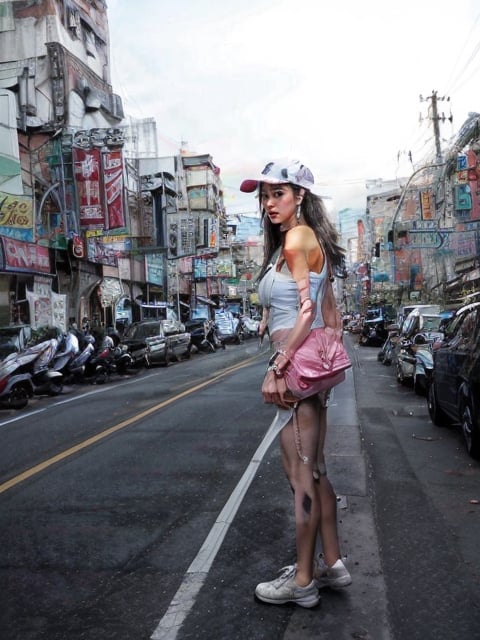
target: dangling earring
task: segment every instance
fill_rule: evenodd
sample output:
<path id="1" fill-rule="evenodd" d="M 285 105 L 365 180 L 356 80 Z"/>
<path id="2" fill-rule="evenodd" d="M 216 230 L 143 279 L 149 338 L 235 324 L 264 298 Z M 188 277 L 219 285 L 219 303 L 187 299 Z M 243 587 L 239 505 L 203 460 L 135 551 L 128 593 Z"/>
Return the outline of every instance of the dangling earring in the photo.
<path id="1" fill-rule="evenodd" d="M 296 217 L 297 223 L 300 219 L 301 215 L 301 204 L 298 204 L 296 210 Z"/>

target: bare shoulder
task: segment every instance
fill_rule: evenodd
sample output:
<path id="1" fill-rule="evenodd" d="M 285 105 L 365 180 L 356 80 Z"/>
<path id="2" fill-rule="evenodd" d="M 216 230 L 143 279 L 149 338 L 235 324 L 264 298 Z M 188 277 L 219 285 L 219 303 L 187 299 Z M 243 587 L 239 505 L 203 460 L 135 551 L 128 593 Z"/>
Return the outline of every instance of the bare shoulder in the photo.
<path id="1" fill-rule="evenodd" d="M 315 233 L 312 228 L 306 225 L 298 225 L 287 232 L 285 240 L 284 254 L 290 267 L 289 259 L 291 261 L 293 256 L 302 256 L 309 271 L 320 273 L 323 267 L 324 261 L 324 254 L 320 243 Z"/>
<path id="2" fill-rule="evenodd" d="M 297 225 L 288 231 L 285 238 L 285 249 L 290 250 L 308 250 L 312 248 L 313 243 L 318 244 L 316 236 L 312 228 L 307 225 Z"/>

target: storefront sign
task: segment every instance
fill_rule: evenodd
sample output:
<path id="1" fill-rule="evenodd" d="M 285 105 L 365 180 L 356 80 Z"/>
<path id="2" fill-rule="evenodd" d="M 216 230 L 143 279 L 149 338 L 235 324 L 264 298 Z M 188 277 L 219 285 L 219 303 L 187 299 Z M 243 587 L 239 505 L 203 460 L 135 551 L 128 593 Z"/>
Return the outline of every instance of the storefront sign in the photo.
<path id="1" fill-rule="evenodd" d="M 420 192 L 420 200 L 422 219 L 425 220 L 434 220 L 434 215 L 433 194 L 431 189 L 426 189 L 421 191 Z"/>
<path id="2" fill-rule="evenodd" d="M 101 231 L 86 231 L 87 255 L 88 260 L 101 264 L 111 266 L 118 266 L 118 258 L 128 256 L 131 249 L 131 239 L 125 236 L 109 236 L 101 235 Z"/>
<path id="3" fill-rule="evenodd" d="M 162 286 L 164 282 L 165 266 L 165 258 L 164 254 L 146 254 L 145 259 L 146 279 L 147 283 Z"/>
<path id="4" fill-rule="evenodd" d="M 27 242 L 33 240 L 33 200 L 29 197 L 8 194 L 0 191 L 0 235 L 10 237 Z"/>
<path id="5" fill-rule="evenodd" d="M 6 271 L 32 272 L 51 273 L 50 265 L 49 250 L 45 247 L 5 237 L 1 237 L 1 243 L 2 253 L 0 263 L 2 269 Z"/>

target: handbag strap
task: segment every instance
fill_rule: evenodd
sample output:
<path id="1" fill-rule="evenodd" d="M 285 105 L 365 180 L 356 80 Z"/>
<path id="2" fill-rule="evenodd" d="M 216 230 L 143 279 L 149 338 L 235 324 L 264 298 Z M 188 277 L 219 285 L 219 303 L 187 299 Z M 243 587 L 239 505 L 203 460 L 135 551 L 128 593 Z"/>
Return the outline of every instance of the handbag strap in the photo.
<path id="1" fill-rule="evenodd" d="M 304 455 L 301 441 L 300 430 L 298 423 L 298 418 L 297 413 L 298 401 L 293 406 L 293 414 L 292 419 L 293 425 L 294 437 L 295 445 L 298 456 L 303 463 L 307 464 L 309 460 L 307 456 Z"/>

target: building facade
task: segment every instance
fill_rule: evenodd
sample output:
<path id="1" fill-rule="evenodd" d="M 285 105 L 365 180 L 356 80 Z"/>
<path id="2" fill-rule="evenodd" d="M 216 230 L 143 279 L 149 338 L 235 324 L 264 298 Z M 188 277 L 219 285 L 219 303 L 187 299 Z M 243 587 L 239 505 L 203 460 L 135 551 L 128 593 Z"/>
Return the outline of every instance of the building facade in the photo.
<path id="1" fill-rule="evenodd" d="M 180 153 L 172 158 L 157 158 L 156 125 L 153 119 L 135 120 L 125 118 L 120 98 L 113 92 L 110 82 L 109 39 L 106 2 L 99 0 L 47 0 L 41 3 L 6 2 L 0 24 L 0 325 L 26 321 L 35 327 L 51 323 L 65 330 L 70 322 L 88 318 L 91 323 L 106 326 L 164 313 L 166 306 L 191 308 L 197 290 L 206 295 L 220 292 L 221 270 L 218 256 L 227 236 L 220 172 L 209 155 Z M 233 275 L 224 265 L 225 277 Z"/>

